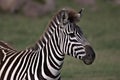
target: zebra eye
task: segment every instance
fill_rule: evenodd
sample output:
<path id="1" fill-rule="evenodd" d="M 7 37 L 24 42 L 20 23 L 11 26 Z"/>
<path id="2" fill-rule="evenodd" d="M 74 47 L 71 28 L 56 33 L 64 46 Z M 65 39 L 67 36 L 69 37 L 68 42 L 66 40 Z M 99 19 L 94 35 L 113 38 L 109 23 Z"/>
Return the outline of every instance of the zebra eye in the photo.
<path id="1" fill-rule="evenodd" d="M 75 37 L 75 36 L 74 32 L 72 32 L 68 34 L 69 36 L 74 37 Z"/>

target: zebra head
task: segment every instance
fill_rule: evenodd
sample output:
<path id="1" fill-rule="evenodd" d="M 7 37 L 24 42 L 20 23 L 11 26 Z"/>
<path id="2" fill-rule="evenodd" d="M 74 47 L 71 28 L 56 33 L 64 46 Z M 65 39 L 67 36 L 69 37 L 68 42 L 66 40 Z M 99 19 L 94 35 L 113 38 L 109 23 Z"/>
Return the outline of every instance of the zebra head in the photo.
<path id="1" fill-rule="evenodd" d="M 95 54 L 92 48 L 86 38 L 85 38 L 83 33 L 79 26 L 76 24 L 80 19 L 83 9 L 80 10 L 80 12 L 76 12 L 72 10 L 67 9 L 63 9 L 60 11 L 60 15 L 59 17 L 60 21 L 59 30 L 60 31 L 59 34 L 60 37 L 58 38 L 60 38 L 58 42 L 59 42 L 60 47 L 61 51 L 66 54 L 82 60 L 83 60 L 84 63 L 88 65 L 91 64 L 93 63 L 91 62 L 93 62 L 95 58 Z"/>

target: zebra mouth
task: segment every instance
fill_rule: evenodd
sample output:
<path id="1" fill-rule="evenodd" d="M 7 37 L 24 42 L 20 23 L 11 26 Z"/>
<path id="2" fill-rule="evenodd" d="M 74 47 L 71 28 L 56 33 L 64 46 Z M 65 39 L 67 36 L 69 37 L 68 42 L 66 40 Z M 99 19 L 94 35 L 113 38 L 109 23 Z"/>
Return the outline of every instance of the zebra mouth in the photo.
<path id="1" fill-rule="evenodd" d="M 83 62 L 87 65 L 89 65 L 93 63 L 95 59 L 95 53 L 93 49 L 91 49 L 93 48 L 87 45 L 85 47 L 86 55 L 82 58 Z"/>

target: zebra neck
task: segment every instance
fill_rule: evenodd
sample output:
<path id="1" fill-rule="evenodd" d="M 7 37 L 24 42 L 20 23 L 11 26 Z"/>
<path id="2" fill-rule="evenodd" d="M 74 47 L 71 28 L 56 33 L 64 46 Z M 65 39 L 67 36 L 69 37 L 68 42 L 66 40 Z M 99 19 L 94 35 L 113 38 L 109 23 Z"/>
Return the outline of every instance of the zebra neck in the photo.
<path id="1" fill-rule="evenodd" d="M 59 41 L 59 35 L 58 37 L 59 33 L 59 29 L 58 26 L 59 28 L 58 24 L 59 26 L 58 22 L 52 21 L 51 22 L 44 33 L 41 38 L 37 43 L 36 46 L 37 44 L 36 49 L 39 49 L 40 50 L 47 46 L 52 47 L 54 48 L 51 53 L 56 52 L 54 54 L 60 53 L 58 54 L 63 57 L 64 56 L 66 55 L 64 54 L 63 53 L 60 48 Z"/>
<path id="2" fill-rule="evenodd" d="M 48 45 L 51 40 L 52 39 L 53 39 L 55 33 L 53 32 L 55 32 L 55 28 L 49 27 L 48 27 L 45 32 L 44 32 L 40 38 L 37 43 L 39 49 L 40 48 L 41 49 L 42 48 L 47 45 Z M 53 40 L 56 41 L 56 39 Z M 57 37 L 56 36 L 56 38 L 57 38 Z"/>
<path id="3" fill-rule="evenodd" d="M 51 21 L 47 28 L 40 39 L 37 43 L 38 47 L 37 45 L 37 48 L 42 48 L 46 45 L 50 43 L 52 39 L 53 44 L 54 42 L 55 44 L 55 45 L 59 50 L 60 52 L 60 46 L 58 41 L 60 40 L 58 40 L 59 38 L 58 34 L 59 36 L 59 27 L 58 29 L 59 25 L 59 22 L 57 18 L 55 18 L 52 20 Z M 62 51 L 61 52 L 62 54 Z"/>
<path id="4" fill-rule="evenodd" d="M 44 61 L 43 62 L 47 65 L 43 65 L 41 66 L 46 67 L 47 71 L 47 72 L 44 73 L 49 73 L 49 75 L 54 76 L 52 77 L 57 78 L 59 76 L 61 68 L 63 63 L 64 57 L 65 56 L 60 49 L 59 44 L 58 46 L 58 41 L 57 30 L 56 32 L 57 28 L 55 27 L 50 26 L 44 34 L 43 34 L 41 39 L 37 42 L 38 48 L 40 51 L 40 55 L 44 56 L 44 60 L 43 58 Z"/>

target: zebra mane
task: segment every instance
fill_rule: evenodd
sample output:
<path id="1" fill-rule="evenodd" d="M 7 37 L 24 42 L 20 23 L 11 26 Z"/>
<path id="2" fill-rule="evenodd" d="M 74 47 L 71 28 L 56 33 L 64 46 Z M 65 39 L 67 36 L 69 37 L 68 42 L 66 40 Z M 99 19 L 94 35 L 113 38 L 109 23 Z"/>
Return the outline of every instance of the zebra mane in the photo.
<path id="1" fill-rule="evenodd" d="M 50 20 L 55 20 L 55 19 L 58 15 L 58 17 L 62 17 L 60 16 L 63 11 L 66 11 L 68 14 L 68 20 L 71 22 L 75 22 L 79 21 L 80 16 L 77 14 L 80 14 L 73 9 L 69 8 L 64 8 L 60 10 L 53 16 L 54 17 Z"/>

